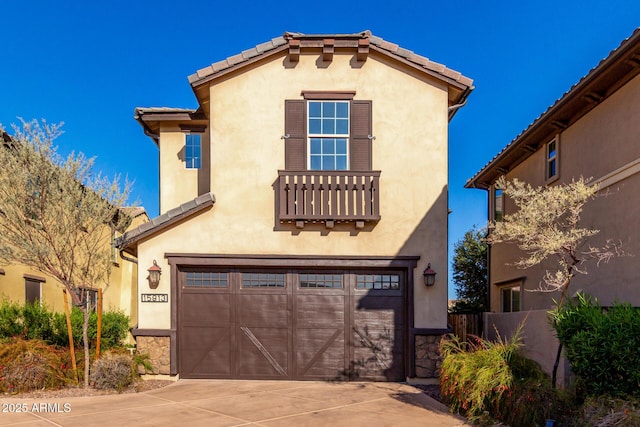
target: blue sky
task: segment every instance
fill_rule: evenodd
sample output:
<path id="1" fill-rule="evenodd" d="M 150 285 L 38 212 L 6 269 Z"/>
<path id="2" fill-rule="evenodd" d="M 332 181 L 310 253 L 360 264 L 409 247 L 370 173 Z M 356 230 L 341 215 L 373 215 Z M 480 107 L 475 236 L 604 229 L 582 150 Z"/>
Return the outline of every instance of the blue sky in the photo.
<path id="1" fill-rule="evenodd" d="M 308 33 L 353 33 L 368 29 L 376 35 L 452 68 L 473 79 L 476 89 L 450 124 L 449 201 L 451 211 L 449 229 L 450 249 L 472 225 L 482 226 L 486 220 L 486 192 L 463 189 L 464 183 L 624 39 L 640 24 L 640 2 L 636 0 L 580 1 L 546 0 L 534 2 L 488 1 L 383 1 L 353 2 L 327 0 L 319 3 L 256 1 L 221 2 L 217 1 L 185 2 L 158 0 L 67 1 L 1 0 L 0 5 L 2 52 L 0 74 L 0 121 L 6 129 L 19 118 L 64 122 L 64 134 L 57 142 L 63 154 L 75 150 L 97 158 L 95 167 L 108 175 L 123 174 L 135 181 L 133 196 L 153 216 L 158 214 L 158 175 L 156 147 L 132 118 L 135 106 L 196 107 L 196 102 L 186 78 L 198 69 L 289 31 Z M 437 272 L 446 266 L 433 266 Z"/>

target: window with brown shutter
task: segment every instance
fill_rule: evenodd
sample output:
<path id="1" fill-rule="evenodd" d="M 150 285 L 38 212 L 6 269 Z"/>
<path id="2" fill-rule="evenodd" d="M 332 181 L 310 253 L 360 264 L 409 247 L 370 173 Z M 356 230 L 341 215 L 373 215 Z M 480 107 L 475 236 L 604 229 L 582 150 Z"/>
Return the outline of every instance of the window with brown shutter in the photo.
<path id="1" fill-rule="evenodd" d="M 285 100 L 285 170 L 290 171 L 315 170 L 341 170 L 368 171 L 372 169 L 372 146 L 371 142 L 372 126 L 372 102 L 365 100 L 352 100 L 354 92 L 303 92 L 305 100 Z"/>

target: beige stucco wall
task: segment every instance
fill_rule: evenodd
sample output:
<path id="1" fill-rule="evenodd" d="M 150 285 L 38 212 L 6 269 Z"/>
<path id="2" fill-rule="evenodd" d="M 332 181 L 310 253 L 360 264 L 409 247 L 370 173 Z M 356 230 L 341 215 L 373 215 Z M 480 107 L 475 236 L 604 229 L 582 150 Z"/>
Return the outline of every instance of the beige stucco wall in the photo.
<path id="1" fill-rule="evenodd" d="M 571 282 L 570 295 L 579 289 L 597 297 L 604 304 L 610 304 L 617 300 L 640 306 L 640 271 L 637 267 L 640 245 L 640 145 L 637 140 L 640 133 L 640 75 L 632 80 L 569 128 L 560 134 L 560 183 L 582 176 L 591 177 L 596 181 L 607 177 L 600 197 L 588 203 L 583 214 L 583 226 L 601 230 L 590 242 L 595 246 L 602 245 L 609 239 L 622 243 L 622 248 L 629 256 L 613 259 L 608 263 L 602 263 L 599 267 L 592 263 L 586 265 L 590 274 L 579 275 Z M 526 270 L 519 270 L 508 264 L 516 260 L 517 252 L 503 245 L 498 245 L 492 249 L 491 267 L 492 284 L 526 275 L 525 288 L 530 289 L 537 287 L 543 277 L 545 268 L 556 268 L 551 263 Z M 544 147 L 507 175 L 509 179 L 516 177 L 536 185 L 543 185 L 544 169 Z M 559 293 L 524 292 L 522 296 L 524 307 L 528 309 L 544 309 L 551 306 L 553 298 L 559 298 Z M 500 296 L 496 288 L 492 286 L 491 303 L 492 311 L 500 311 Z M 507 213 L 514 208 L 507 202 Z"/>
<path id="2" fill-rule="evenodd" d="M 146 269 L 156 259 L 163 271 L 161 284 L 155 292 L 170 294 L 170 269 L 164 257 L 165 253 L 185 253 L 394 256 L 399 255 L 417 255 L 421 257 L 415 272 L 415 326 L 422 328 L 446 328 L 447 290 L 447 88 L 442 82 L 421 77 L 402 65 L 384 63 L 382 57 L 372 52 L 365 63 L 352 67 L 353 55 L 336 54 L 330 64 L 318 62 L 318 54 L 302 55 L 295 66 L 286 62 L 284 55 L 218 82 L 210 88 L 211 188 L 217 200 L 213 208 L 156 236 L 140 242 L 138 249 L 140 269 Z M 302 90 L 356 90 L 355 99 L 373 100 L 373 169 L 382 171 L 380 181 L 381 220 L 371 231 L 357 231 L 353 225 L 338 226 L 330 232 L 320 225 L 307 227 L 300 232 L 292 225 L 282 226 L 275 221 L 274 185 L 278 169 L 284 169 L 284 100 L 301 98 Z M 140 328 L 170 328 L 170 304 L 139 303 Z M 179 177 L 161 175 L 161 185 L 166 196 L 173 190 L 176 197 L 163 199 L 163 211 L 170 202 L 175 206 L 183 202 L 181 186 L 185 185 L 185 193 L 192 192 L 192 176 L 184 174 Z M 177 132 L 173 135 L 161 134 L 161 150 L 169 149 L 172 157 L 181 142 Z M 436 286 L 426 289 L 421 274 L 429 261 L 438 273 Z M 175 164 L 170 168 L 162 163 L 167 156 L 161 153 L 161 171 L 178 171 Z M 141 291 L 150 292 L 142 274 L 138 280 Z"/>

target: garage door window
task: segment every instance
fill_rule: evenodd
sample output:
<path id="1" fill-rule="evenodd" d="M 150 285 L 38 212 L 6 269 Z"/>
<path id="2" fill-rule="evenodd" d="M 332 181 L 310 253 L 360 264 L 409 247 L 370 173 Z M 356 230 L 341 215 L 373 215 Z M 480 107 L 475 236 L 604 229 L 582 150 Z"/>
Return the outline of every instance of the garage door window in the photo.
<path id="1" fill-rule="evenodd" d="M 228 274 L 225 272 L 186 272 L 186 287 L 203 288 L 228 288 Z"/>
<path id="2" fill-rule="evenodd" d="M 383 275 L 357 275 L 356 284 L 356 289 L 373 290 L 398 290 L 399 286 L 400 276 L 396 275 L 382 274 Z"/>
<path id="3" fill-rule="evenodd" d="M 342 275 L 338 274 L 299 274 L 300 288 L 328 288 L 339 289 L 343 288 Z"/>
<path id="4" fill-rule="evenodd" d="M 242 288 L 284 288 L 285 284 L 285 273 L 242 273 Z"/>

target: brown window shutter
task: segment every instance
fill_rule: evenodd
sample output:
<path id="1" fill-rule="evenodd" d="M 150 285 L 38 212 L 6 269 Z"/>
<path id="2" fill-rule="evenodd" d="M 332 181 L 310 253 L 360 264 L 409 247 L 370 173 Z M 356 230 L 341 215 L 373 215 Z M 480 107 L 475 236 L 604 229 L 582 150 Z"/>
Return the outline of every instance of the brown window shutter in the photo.
<path id="1" fill-rule="evenodd" d="M 285 170 L 292 171 L 306 170 L 306 102 L 303 100 L 285 100 Z"/>
<path id="2" fill-rule="evenodd" d="M 359 171 L 370 171 L 372 168 L 372 146 L 370 136 L 372 133 L 372 101 L 355 100 L 351 102 L 351 118 L 350 141 L 350 170 Z"/>

